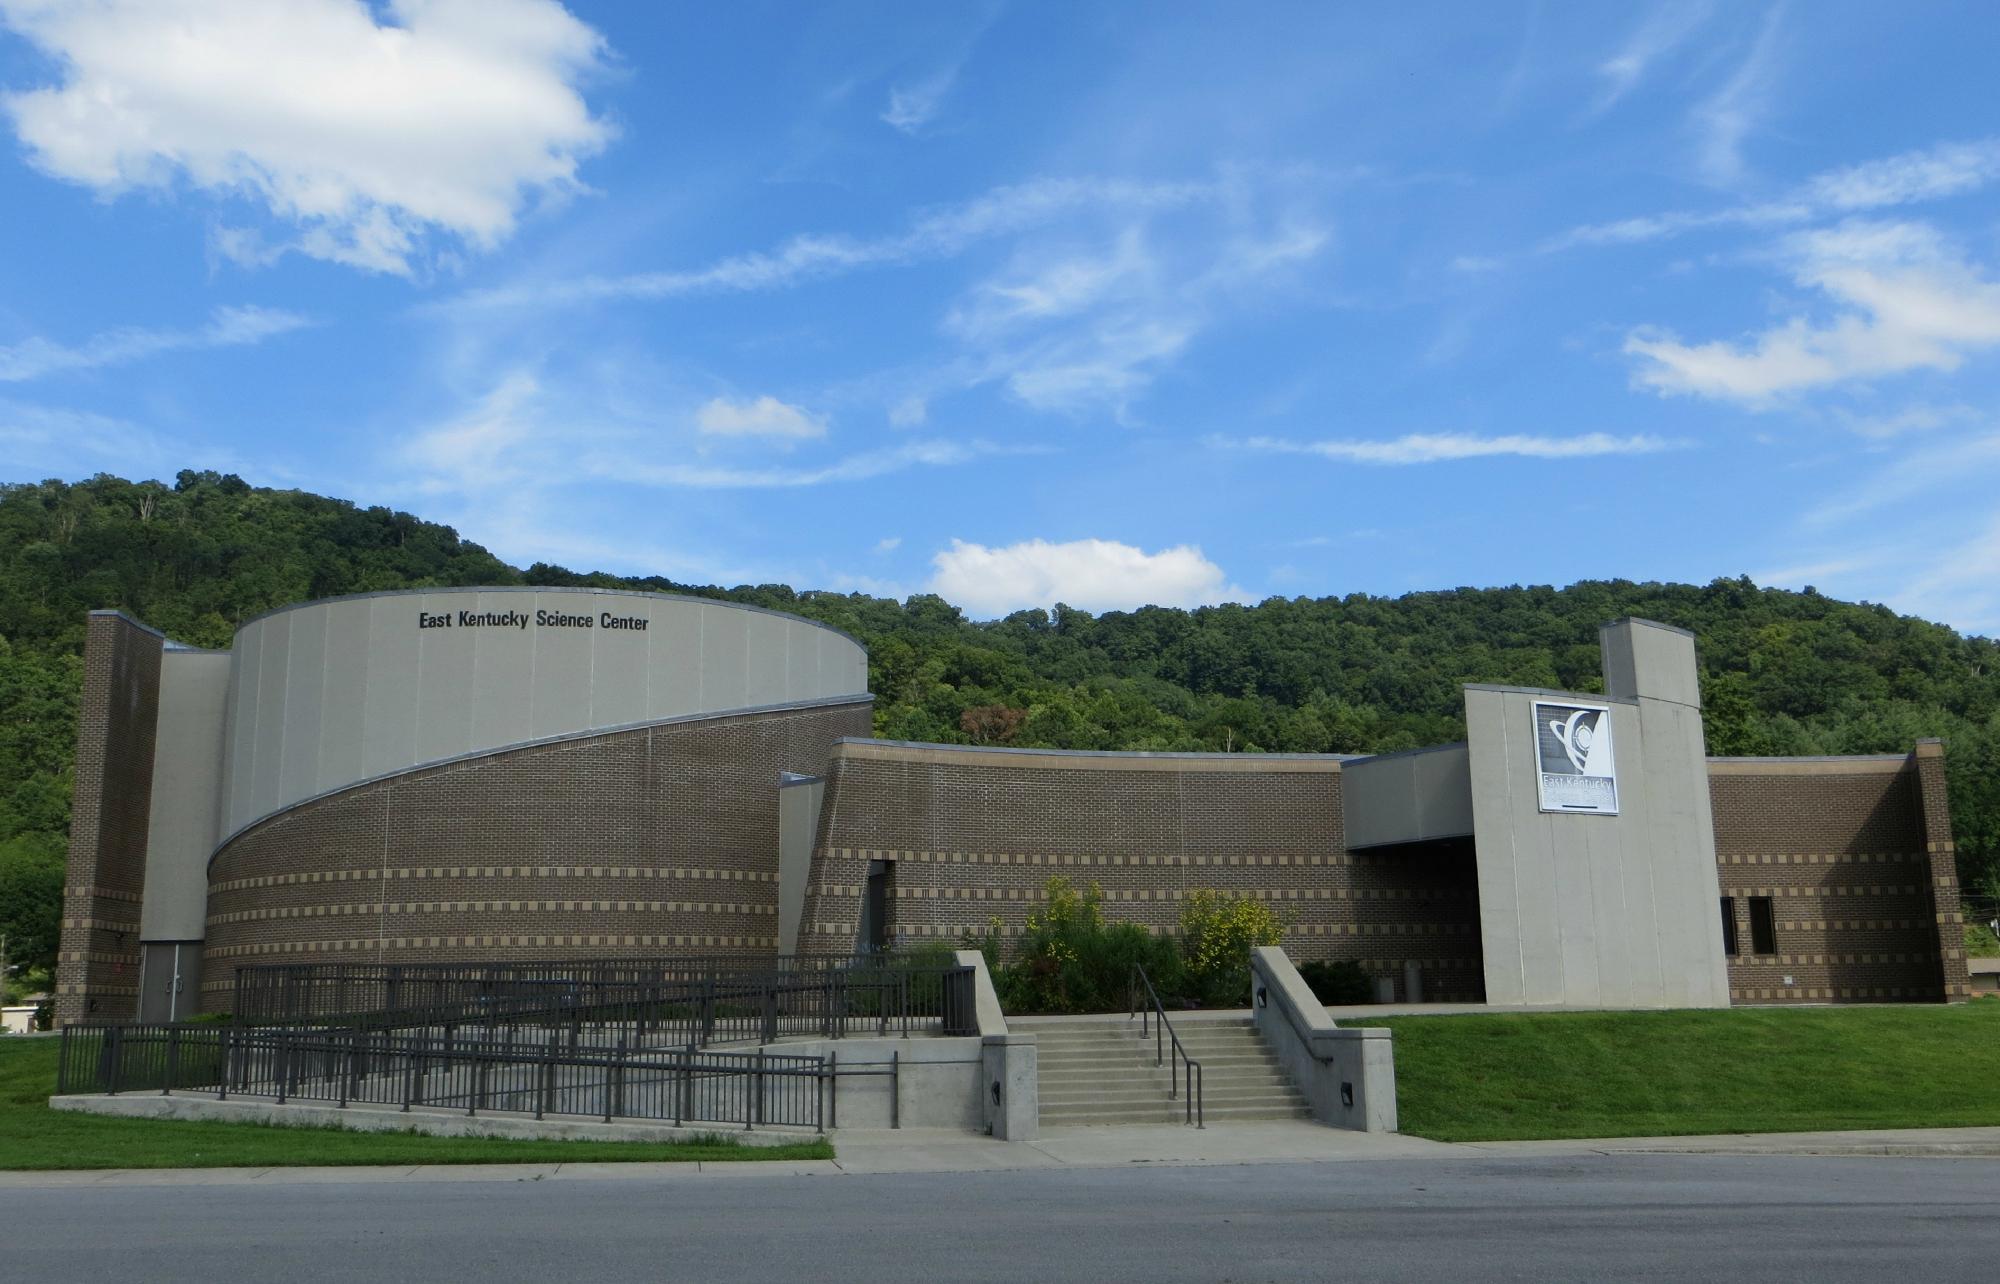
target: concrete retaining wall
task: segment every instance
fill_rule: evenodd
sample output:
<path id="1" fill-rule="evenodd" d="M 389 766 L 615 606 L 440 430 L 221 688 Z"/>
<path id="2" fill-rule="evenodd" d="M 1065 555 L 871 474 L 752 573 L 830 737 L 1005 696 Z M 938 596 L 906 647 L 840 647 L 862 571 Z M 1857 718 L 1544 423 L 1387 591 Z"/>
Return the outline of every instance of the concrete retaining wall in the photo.
<path id="1" fill-rule="evenodd" d="M 818 1135 L 808 1130 L 788 1129 L 747 1131 L 723 1125 L 689 1126 L 635 1122 L 606 1123 L 579 1118 L 553 1118 L 540 1121 L 520 1116 L 486 1114 L 469 1117 L 462 1111 L 417 1107 L 407 1113 L 388 1107 L 352 1105 L 346 1108 L 320 1104 L 266 1102 L 181 1095 L 130 1094 L 117 1096 L 77 1095 L 50 1097 L 50 1108 L 118 1117 L 248 1123 L 295 1127 L 330 1127 L 362 1132 L 402 1132 L 449 1137 L 479 1137 L 530 1140 L 578 1140 L 658 1143 L 726 1138 L 751 1146 L 776 1146 L 812 1140 Z"/>
<path id="2" fill-rule="evenodd" d="M 1341 1028 L 1335 1025 L 1280 947 L 1259 947 L 1252 951 L 1253 1013 L 1256 1027 L 1308 1101 L 1315 1119 L 1333 1126 L 1368 1132 L 1395 1132 L 1398 1128 L 1392 1033 L 1385 1028 Z"/>

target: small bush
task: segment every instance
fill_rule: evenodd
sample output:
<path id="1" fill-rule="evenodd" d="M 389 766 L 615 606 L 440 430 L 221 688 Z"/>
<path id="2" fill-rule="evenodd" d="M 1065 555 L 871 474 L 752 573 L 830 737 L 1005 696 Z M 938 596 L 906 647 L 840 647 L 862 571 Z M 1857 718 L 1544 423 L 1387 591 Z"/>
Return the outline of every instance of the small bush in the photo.
<path id="1" fill-rule="evenodd" d="M 1020 1013 L 1076 1013 L 1126 1010 L 1134 965 L 1143 965 L 1164 999 L 1182 989 L 1180 959 L 1172 941 L 1154 936 L 1135 923 L 1106 924 L 1102 911 L 1103 892 L 1096 884 L 1081 892 L 1060 876 L 1046 884 L 1046 907 L 1028 916 L 1015 962 L 997 972 L 994 978 L 1005 1010 Z"/>
<path id="2" fill-rule="evenodd" d="M 1319 1002 L 1328 1007 L 1370 1003 L 1373 999 L 1373 986 L 1371 976 L 1352 960 L 1314 960 L 1299 964 L 1298 971 Z"/>
<path id="3" fill-rule="evenodd" d="M 1183 902 L 1181 917 L 1181 947 L 1190 995 L 1206 1006 L 1240 1006 L 1247 1002 L 1249 989 L 1249 963 L 1252 947 L 1280 944 L 1284 926 L 1276 914 L 1264 903 L 1212 890 L 1190 891 Z"/>

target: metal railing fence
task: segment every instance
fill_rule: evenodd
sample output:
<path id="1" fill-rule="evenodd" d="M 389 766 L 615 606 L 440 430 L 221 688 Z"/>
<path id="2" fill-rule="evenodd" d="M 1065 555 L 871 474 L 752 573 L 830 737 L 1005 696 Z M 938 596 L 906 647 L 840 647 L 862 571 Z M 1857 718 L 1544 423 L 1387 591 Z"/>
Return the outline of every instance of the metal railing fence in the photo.
<path id="1" fill-rule="evenodd" d="M 661 1122 L 825 1128 L 836 1122 L 836 1081 L 844 1076 L 891 1076 L 892 1102 L 900 1099 L 900 1060 L 841 1063 L 821 1056 L 700 1052 L 674 1047 L 570 1043 L 560 1028 L 520 1026 L 415 1031 L 323 1026 L 177 1025 L 66 1026 L 59 1054 L 58 1093 L 185 1092 L 294 1102 L 462 1109 L 469 1115 L 490 1111 Z"/>
<path id="2" fill-rule="evenodd" d="M 970 968 L 873 957 L 833 959 L 814 957 L 767 962 L 712 958 L 609 962 L 470 965 L 289 965 L 238 968 L 233 1019 L 237 1024 L 316 1023 L 414 1029 L 455 1022 L 516 1020 L 630 1026 L 636 1040 L 667 1036 L 691 1047 L 726 1041 L 771 1040 L 788 1033 L 836 1037 L 873 1023 L 878 1033 L 936 1030 L 948 1034 L 976 1033 Z"/>

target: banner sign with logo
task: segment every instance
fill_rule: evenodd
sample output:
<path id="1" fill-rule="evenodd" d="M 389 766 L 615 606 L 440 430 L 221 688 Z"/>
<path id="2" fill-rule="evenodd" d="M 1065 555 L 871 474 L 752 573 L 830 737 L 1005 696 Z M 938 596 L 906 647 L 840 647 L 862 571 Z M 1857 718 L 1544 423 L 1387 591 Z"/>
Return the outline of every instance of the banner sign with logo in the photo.
<path id="1" fill-rule="evenodd" d="M 1533 703 L 1540 811 L 1614 815 L 1619 812 L 1610 709 L 1605 706 L 1537 701 Z"/>

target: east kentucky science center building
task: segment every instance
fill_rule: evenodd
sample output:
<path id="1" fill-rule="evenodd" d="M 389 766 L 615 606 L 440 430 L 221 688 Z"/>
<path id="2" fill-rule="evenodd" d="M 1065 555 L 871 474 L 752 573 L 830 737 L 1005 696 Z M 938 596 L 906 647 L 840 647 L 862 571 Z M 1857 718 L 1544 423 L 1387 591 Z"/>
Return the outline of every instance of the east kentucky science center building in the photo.
<path id="1" fill-rule="evenodd" d="M 1604 695 L 1466 686 L 1467 742 L 1388 756 L 1082 753 L 897 743 L 872 739 L 865 650 L 847 634 L 800 618 L 711 600 L 612 591 L 521 588 L 377 593 L 282 608 L 244 624 L 227 652 L 185 648 L 117 611 L 90 616 L 57 996 L 58 1020 L 161 1020 L 228 1008 L 238 966 L 284 963 L 415 963 L 820 954 L 1019 930 L 1055 875 L 1103 888 L 1107 915 L 1171 931 L 1186 891 L 1214 888 L 1270 903 L 1294 959 L 1353 959 L 1404 997 L 1510 1005 L 1709 1007 L 1740 1003 L 1960 1000 L 1969 993 L 1940 745 L 1920 742 L 1906 755 L 1821 759 L 1706 758 L 1693 636 L 1639 619 L 1603 628 Z"/>

